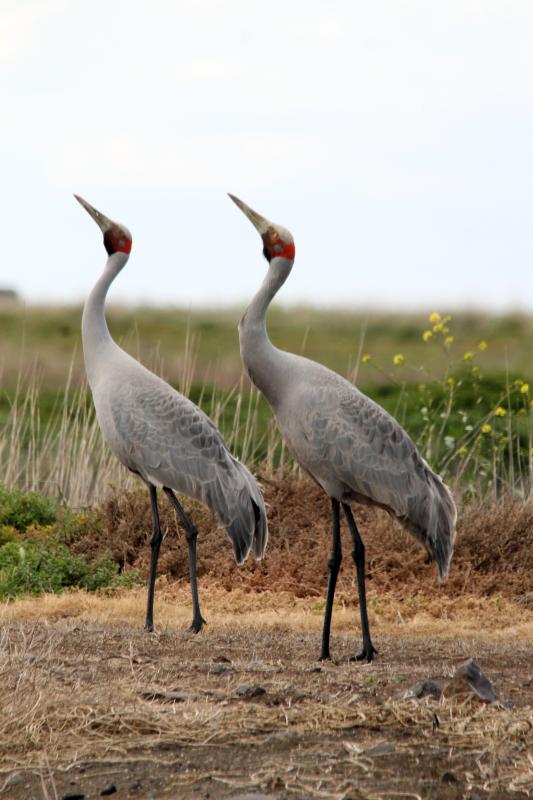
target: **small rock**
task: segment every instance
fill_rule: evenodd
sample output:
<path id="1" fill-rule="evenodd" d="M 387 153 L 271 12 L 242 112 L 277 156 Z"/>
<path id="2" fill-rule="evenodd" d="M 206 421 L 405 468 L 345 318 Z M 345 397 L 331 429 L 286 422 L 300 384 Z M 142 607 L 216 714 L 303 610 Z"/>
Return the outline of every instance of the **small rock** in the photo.
<path id="1" fill-rule="evenodd" d="M 322 671 L 322 667 L 318 666 L 313 666 L 315 667 L 311 667 L 309 671 L 311 673 L 321 673 Z"/>
<path id="2" fill-rule="evenodd" d="M 422 698 L 429 695 L 435 699 L 440 699 L 444 688 L 444 682 L 436 679 L 428 679 L 421 682 L 417 686 L 418 691 L 416 692 L 415 697 Z"/>
<path id="3" fill-rule="evenodd" d="M 158 700 L 163 702 L 174 703 L 196 700 L 196 696 L 190 695 L 185 695 L 180 693 L 174 692 L 148 691 L 142 693 L 143 698 L 149 700 Z"/>
<path id="4" fill-rule="evenodd" d="M 117 792 L 117 788 L 115 784 L 111 783 L 110 785 L 105 788 L 100 792 L 100 796 L 109 796 Z"/>
<path id="5" fill-rule="evenodd" d="M 208 674 L 213 675 L 222 675 L 230 673 L 232 670 L 226 667 L 221 664 L 216 664 L 211 667 Z"/>
<path id="6" fill-rule="evenodd" d="M 500 699 L 499 693 L 495 686 L 486 677 L 481 671 L 475 659 L 471 658 L 458 667 L 451 680 L 447 688 L 445 693 L 449 696 L 461 694 L 473 694 L 479 699 L 485 702 L 492 703 Z"/>
<path id="7" fill-rule="evenodd" d="M 447 771 L 442 774 L 441 781 L 444 783 L 456 783 L 459 781 L 458 780 L 454 773 L 449 771 Z"/>
<path id="8" fill-rule="evenodd" d="M 442 695 L 445 685 L 443 681 L 436 679 L 427 679 L 417 683 L 414 686 L 402 691 L 395 696 L 399 699 L 406 699 L 415 698 L 420 699 L 424 697 L 429 696 L 435 699 L 439 699 Z"/>
<path id="9" fill-rule="evenodd" d="M 238 697 L 251 698 L 261 696 L 266 694 L 266 690 L 262 687 L 255 685 L 242 685 L 237 688 L 235 693 Z"/>
<path id="10" fill-rule="evenodd" d="M 230 664 L 231 660 L 225 656 L 221 655 L 220 655 L 213 658 L 213 662 L 216 663 L 226 663 Z"/>
<path id="11" fill-rule="evenodd" d="M 61 800 L 84 800 L 85 796 L 85 794 L 77 792 L 68 792 L 64 794 L 63 793 Z"/>
<path id="12" fill-rule="evenodd" d="M 135 781 L 134 783 L 130 785 L 129 790 L 134 792 L 139 790 L 141 787 L 141 782 L 139 781 Z"/>

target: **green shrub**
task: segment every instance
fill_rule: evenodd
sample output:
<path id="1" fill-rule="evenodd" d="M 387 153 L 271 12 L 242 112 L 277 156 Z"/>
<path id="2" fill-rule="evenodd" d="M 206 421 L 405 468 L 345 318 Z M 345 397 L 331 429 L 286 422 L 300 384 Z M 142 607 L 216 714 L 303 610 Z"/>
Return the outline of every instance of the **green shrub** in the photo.
<path id="1" fill-rule="evenodd" d="M 16 541 L 19 537 L 19 533 L 15 527 L 8 525 L 0 525 L 0 546 L 9 542 Z"/>
<path id="2" fill-rule="evenodd" d="M 93 538 L 97 537 L 101 529 L 101 521 L 96 513 L 88 511 L 73 511 L 63 506 L 59 512 L 54 527 L 54 535 L 58 541 L 68 545 L 72 544 L 83 538 Z"/>
<path id="3" fill-rule="evenodd" d="M 0 525 L 6 525 L 11 526 L 22 532 L 32 525 L 47 525 L 52 524 L 56 521 L 58 509 L 56 503 L 51 499 L 33 492 L 24 492 L 14 489 L 9 490 L 0 485 Z"/>
<path id="4" fill-rule="evenodd" d="M 81 588 L 92 591 L 104 588 L 115 589 L 121 587 L 130 587 L 139 581 L 139 574 L 133 570 L 125 574 L 119 575 L 117 565 L 110 559 L 102 557 L 88 562 L 85 558 L 73 555 L 63 543 L 52 540 L 46 544 L 38 541 L 26 541 L 20 540 L 9 542 L 0 547 L 0 599 L 11 599 L 24 594 L 38 595 L 47 592 L 59 592 L 68 588 Z"/>

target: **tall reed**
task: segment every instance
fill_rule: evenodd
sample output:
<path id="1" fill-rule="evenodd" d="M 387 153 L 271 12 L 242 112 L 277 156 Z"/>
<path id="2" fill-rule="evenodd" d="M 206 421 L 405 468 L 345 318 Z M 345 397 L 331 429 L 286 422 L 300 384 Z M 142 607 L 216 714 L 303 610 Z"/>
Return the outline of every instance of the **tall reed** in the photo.
<path id="1" fill-rule="evenodd" d="M 349 370 L 349 377 L 364 379 L 364 369 L 373 368 L 379 371 L 383 384 L 394 387 L 395 403 L 391 410 L 410 432 L 425 458 L 454 488 L 458 497 L 493 498 L 510 491 L 524 498 L 532 498 L 533 476 L 533 406 L 527 381 L 509 376 L 489 393 L 487 380 L 482 373 L 482 357 L 488 343 L 480 342 L 475 350 L 454 354 L 450 318 L 431 314 L 431 327 L 420 334 L 428 346 L 426 365 L 410 364 L 401 353 L 392 354 L 391 366 L 385 367 L 364 350 L 364 330 L 360 339 L 355 364 Z M 7 417 L 0 429 L 0 482 L 9 488 L 36 491 L 62 499 L 71 506 L 87 506 L 113 492 L 120 492 L 137 484 L 135 478 L 116 460 L 102 440 L 86 383 L 74 386 L 72 367 L 66 384 L 46 422 L 41 421 L 39 377 L 36 370 L 21 370 Z M 247 387 L 244 378 L 228 390 L 206 382 L 199 389 L 193 385 L 200 342 L 188 329 L 180 359 L 179 389 L 185 394 L 196 393 L 194 397 L 221 430 L 231 451 L 249 465 L 259 466 L 262 472 L 297 470 L 257 389 Z M 433 375 L 431 348 L 442 347 L 450 358 L 442 375 Z M 159 375 L 165 368 L 156 351 L 149 366 Z M 307 331 L 301 347 L 304 351 Z"/>

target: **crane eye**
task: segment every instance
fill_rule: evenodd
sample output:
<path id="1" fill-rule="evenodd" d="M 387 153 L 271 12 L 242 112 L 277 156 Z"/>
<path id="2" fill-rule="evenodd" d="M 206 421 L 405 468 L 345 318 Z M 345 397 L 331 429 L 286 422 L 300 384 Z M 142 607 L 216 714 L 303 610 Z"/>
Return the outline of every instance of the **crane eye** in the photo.
<path id="1" fill-rule="evenodd" d="M 283 249 L 282 245 L 278 243 L 274 245 L 274 250 L 276 253 L 280 253 L 284 250 Z"/>

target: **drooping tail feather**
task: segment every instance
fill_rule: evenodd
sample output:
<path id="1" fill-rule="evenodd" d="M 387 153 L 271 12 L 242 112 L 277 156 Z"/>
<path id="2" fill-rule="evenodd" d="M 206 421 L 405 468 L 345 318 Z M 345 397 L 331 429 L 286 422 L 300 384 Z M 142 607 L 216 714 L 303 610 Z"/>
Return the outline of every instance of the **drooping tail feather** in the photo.
<path id="1" fill-rule="evenodd" d="M 440 579 L 444 580 L 447 578 L 453 551 L 456 529 L 457 511 L 450 491 L 441 478 L 426 465 L 426 479 L 423 496 L 419 496 L 410 498 L 408 516 L 402 520 L 405 525 L 424 546 L 430 557 L 436 564 Z"/>
<path id="2" fill-rule="evenodd" d="M 266 511 L 263 498 L 260 490 L 254 478 L 245 466 L 238 462 L 246 480 L 250 495 L 250 500 L 253 510 L 255 523 L 252 540 L 252 548 L 256 559 L 259 560 L 263 558 L 266 548 L 268 540 L 268 528 Z"/>
<path id="3" fill-rule="evenodd" d="M 261 559 L 264 554 L 268 539 L 268 529 L 266 512 L 263 498 L 255 480 L 245 466 L 235 459 L 233 460 L 240 478 L 244 480 L 232 503 L 228 503 L 229 497 L 224 497 L 226 507 L 223 512 L 220 504 L 217 511 L 223 523 L 232 542 L 235 558 L 238 564 L 242 564 L 252 548 L 256 559 Z"/>
<path id="4" fill-rule="evenodd" d="M 268 529 L 266 512 L 263 501 L 259 506 L 252 497 L 252 502 L 254 510 L 256 524 L 254 533 L 253 544 L 254 555 L 257 560 L 263 559 L 268 540 Z"/>

